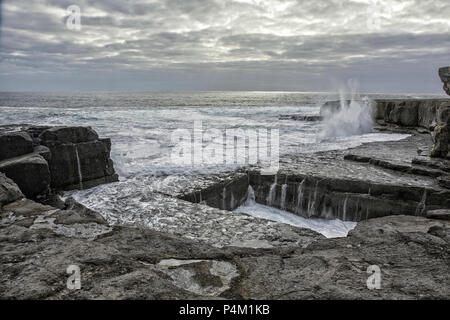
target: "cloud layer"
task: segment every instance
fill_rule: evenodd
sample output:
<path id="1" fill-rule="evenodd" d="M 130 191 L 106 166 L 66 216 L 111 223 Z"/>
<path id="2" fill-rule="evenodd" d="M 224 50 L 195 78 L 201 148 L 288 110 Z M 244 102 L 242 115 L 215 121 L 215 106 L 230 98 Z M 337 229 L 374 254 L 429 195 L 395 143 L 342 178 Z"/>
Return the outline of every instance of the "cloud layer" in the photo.
<path id="1" fill-rule="evenodd" d="M 333 91 L 347 78 L 359 78 L 363 90 L 375 92 L 396 92 L 441 93 L 441 87 L 437 73 L 438 66 L 450 65 L 450 3 L 446 0 L 423 1 L 419 0 L 318 0 L 312 1 L 290 0 L 168 0 L 155 1 L 131 0 L 5 0 L 2 6 L 2 24 L 0 60 L 0 90 L 260 90 Z M 76 4 L 81 10 L 81 31 L 70 30 L 66 25 L 69 13 L 66 8 Z"/>

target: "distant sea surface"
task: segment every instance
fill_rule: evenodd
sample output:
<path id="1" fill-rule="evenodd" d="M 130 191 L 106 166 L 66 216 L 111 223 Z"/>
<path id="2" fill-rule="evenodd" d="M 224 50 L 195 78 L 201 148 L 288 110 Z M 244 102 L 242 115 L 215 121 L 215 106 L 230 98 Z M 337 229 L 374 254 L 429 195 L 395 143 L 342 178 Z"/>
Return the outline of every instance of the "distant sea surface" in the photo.
<path id="1" fill-rule="evenodd" d="M 321 123 L 286 120 L 279 120 L 279 114 L 319 114 L 319 108 L 326 101 L 339 99 L 338 94 L 326 93 L 258 92 L 189 92 L 167 93 L 25 93 L 0 92 L 0 125 L 15 124 L 90 126 L 102 136 L 112 138 L 112 157 L 115 163 L 116 169 L 122 178 L 140 175 L 163 175 L 214 172 L 230 169 L 224 166 L 198 166 L 173 164 L 170 157 L 172 148 L 171 135 L 176 129 L 193 129 L 195 121 L 201 121 L 204 129 L 217 129 L 222 130 L 234 128 L 249 129 L 280 129 L 280 154 L 317 151 L 322 150 L 343 149 L 356 146 L 364 142 L 390 140 L 397 140 L 402 136 L 391 134 L 372 133 L 336 139 L 324 142 L 317 142 L 317 134 L 322 130 Z M 368 98 L 430 98 L 439 96 L 396 95 L 372 95 Z"/>

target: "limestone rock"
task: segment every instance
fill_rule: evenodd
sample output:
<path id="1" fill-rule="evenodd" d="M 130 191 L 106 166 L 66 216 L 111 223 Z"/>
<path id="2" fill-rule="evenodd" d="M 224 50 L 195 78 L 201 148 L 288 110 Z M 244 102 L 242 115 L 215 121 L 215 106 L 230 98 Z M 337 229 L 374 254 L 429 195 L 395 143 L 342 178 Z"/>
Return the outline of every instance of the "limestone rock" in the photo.
<path id="1" fill-rule="evenodd" d="M 2 160 L 19 156 L 29 153 L 33 152 L 33 142 L 30 136 L 25 132 L 9 132 L 0 134 L 0 161 Z"/>
<path id="2" fill-rule="evenodd" d="M 4 205 L 8 204 L 17 200 L 23 198 L 23 195 L 16 183 L 7 177 L 2 173 L 0 173 L 0 208 Z"/>
<path id="3" fill-rule="evenodd" d="M 115 172 L 112 160 L 110 159 L 111 143 L 110 139 L 99 139 L 97 133 L 90 128 L 86 127 L 55 127 L 43 131 L 39 136 L 39 138 L 44 146 L 48 147 L 51 153 L 51 158 L 48 162 L 50 167 L 52 188 L 65 190 L 89 188 L 103 183 L 107 183 L 117 181 L 118 177 Z"/>
<path id="4" fill-rule="evenodd" d="M 427 218 L 431 219 L 444 220 L 450 221 L 450 210 L 443 209 L 441 210 L 432 210 L 427 212 Z"/>
<path id="5" fill-rule="evenodd" d="M 430 155 L 432 157 L 436 157 L 443 158 L 447 157 L 447 156 L 449 149 L 449 138 L 450 138 L 448 124 L 444 124 L 442 125 L 437 126 L 434 132 L 434 137 L 435 143 Z"/>
<path id="6" fill-rule="evenodd" d="M 444 86 L 443 88 L 445 92 L 449 95 L 450 95 L 450 67 L 444 67 L 439 69 L 439 75 L 441 79 L 444 84 Z"/>
<path id="7" fill-rule="evenodd" d="M 58 144 L 69 143 L 79 143 L 84 142 L 95 141 L 99 139 L 98 135 L 95 131 L 88 127 L 53 127 L 42 132 L 39 137 L 47 145 L 54 143 Z"/>
<path id="8" fill-rule="evenodd" d="M 27 197 L 33 199 L 37 197 L 48 193 L 50 184 L 50 173 L 47 161 L 41 156 L 38 154 L 32 153 L 26 155 L 6 160 L 0 162 L 0 172 L 2 172 L 16 183 Z"/>

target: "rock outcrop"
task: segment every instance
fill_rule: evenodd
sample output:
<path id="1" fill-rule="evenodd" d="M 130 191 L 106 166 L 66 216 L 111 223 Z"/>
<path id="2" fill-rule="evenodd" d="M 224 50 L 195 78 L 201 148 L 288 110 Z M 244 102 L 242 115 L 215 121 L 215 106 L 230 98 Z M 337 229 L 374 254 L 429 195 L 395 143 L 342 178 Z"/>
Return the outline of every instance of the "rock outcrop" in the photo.
<path id="1" fill-rule="evenodd" d="M 40 155 L 36 153 L 32 153 L 7 160 L 0 162 L 0 171 L 13 180 L 19 186 L 21 191 L 29 198 L 33 199 L 37 199 L 41 197 L 45 197 L 50 191 L 50 175 L 49 166 L 46 160 Z"/>
<path id="2" fill-rule="evenodd" d="M 445 92 L 449 95 L 450 95 L 450 67 L 444 67 L 439 69 L 439 75 L 441 79 L 444 84 L 444 86 L 443 88 Z"/>
<path id="3" fill-rule="evenodd" d="M 446 221 L 407 216 L 392 216 L 361 222 L 346 238 L 328 239 L 311 235 L 311 241 L 301 248 L 295 242 L 282 247 L 262 248 L 243 248 L 230 245 L 219 248 L 201 242 L 148 229 L 109 225 L 99 216 L 89 211 L 74 209 L 60 210 L 24 199 L 4 207 L 0 215 L 0 299 L 249 299 L 448 299 L 450 295 L 450 258 L 448 248 L 450 244 L 450 226 Z M 81 289 L 71 291 L 67 286 L 69 265 L 79 266 L 81 274 Z M 381 273 L 380 290 L 369 290 L 367 283 L 369 266 L 378 266 Z"/>
<path id="4" fill-rule="evenodd" d="M 82 127 L 50 127 L 21 125 L 23 126 L 6 126 L 1 128 L 0 143 L 0 171 L 15 182 L 27 198 L 34 199 L 42 199 L 48 196 L 51 191 L 88 188 L 104 183 L 117 181 L 118 177 L 114 169 L 113 163 L 110 157 L 111 143 L 110 139 L 100 139 L 95 131 L 90 128 Z"/>
<path id="5" fill-rule="evenodd" d="M 48 147 L 52 155 L 51 160 L 49 161 L 51 176 L 51 188 L 64 190 L 89 188 L 103 183 L 107 183 L 117 181 L 118 177 L 115 172 L 112 160 L 110 159 L 111 143 L 110 139 L 99 139 L 97 133 L 90 128 L 80 127 L 55 127 L 43 131 L 39 136 L 42 145 Z"/>
<path id="6" fill-rule="evenodd" d="M 23 155 L 33 152 L 33 142 L 31 138 L 28 133 L 24 132 L 9 132 L 7 133 L 0 134 L 0 161 L 5 159 L 12 158 Z"/>
<path id="7" fill-rule="evenodd" d="M 12 180 L 7 177 L 2 173 L 0 173 L 0 211 L 2 207 L 2 206 L 10 203 L 20 199 L 24 197 L 21 191 L 17 185 Z"/>

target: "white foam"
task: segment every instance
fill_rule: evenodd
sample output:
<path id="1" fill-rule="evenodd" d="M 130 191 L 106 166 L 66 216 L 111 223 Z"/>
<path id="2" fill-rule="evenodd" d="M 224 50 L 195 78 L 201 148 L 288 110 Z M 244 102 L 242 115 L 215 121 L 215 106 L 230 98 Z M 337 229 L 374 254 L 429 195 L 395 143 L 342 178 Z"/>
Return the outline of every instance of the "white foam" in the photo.
<path id="1" fill-rule="evenodd" d="M 355 228 L 357 224 L 356 222 L 350 222 L 339 220 L 340 219 L 331 220 L 315 218 L 311 218 L 307 219 L 279 209 L 259 204 L 252 201 L 247 201 L 243 205 L 234 210 L 233 212 L 247 214 L 259 218 L 273 221 L 313 230 L 323 235 L 328 238 L 345 237 L 347 236 L 349 231 Z"/>

